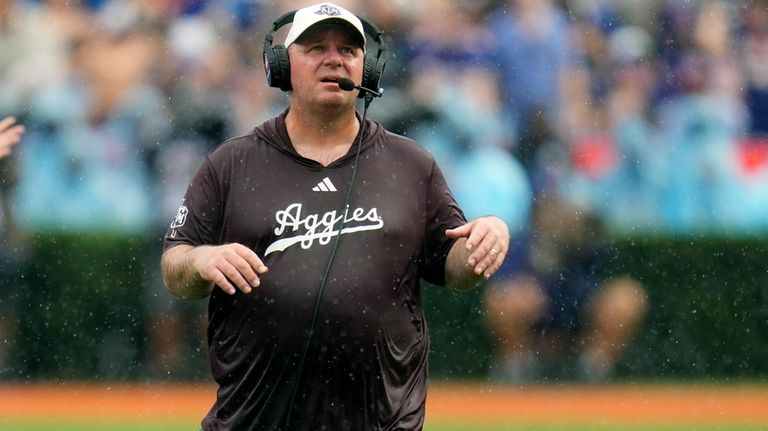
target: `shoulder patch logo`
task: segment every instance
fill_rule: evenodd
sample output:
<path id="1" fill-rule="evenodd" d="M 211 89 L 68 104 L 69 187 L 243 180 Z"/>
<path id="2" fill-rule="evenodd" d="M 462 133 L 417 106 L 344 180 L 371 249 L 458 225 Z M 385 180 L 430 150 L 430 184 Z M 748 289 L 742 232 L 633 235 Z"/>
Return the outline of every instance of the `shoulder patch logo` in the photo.
<path id="1" fill-rule="evenodd" d="M 336 192 L 337 190 L 333 183 L 331 181 L 328 177 L 326 177 L 316 185 L 312 190 L 318 192 Z"/>
<path id="2" fill-rule="evenodd" d="M 181 227 L 185 224 L 188 213 L 188 210 L 186 206 L 182 205 L 179 208 L 176 216 L 171 224 L 171 229 L 175 229 Z"/>

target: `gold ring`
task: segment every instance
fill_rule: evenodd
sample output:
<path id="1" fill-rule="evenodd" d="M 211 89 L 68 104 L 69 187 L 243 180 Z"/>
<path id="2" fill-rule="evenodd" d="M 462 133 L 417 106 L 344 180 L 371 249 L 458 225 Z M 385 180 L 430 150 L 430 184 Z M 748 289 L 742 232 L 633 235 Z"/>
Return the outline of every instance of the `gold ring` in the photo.
<path id="1" fill-rule="evenodd" d="M 498 254 L 499 252 L 499 251 L 493 248 L 492 249 L 491 247 L 490 252 L 494 254 Z"/>

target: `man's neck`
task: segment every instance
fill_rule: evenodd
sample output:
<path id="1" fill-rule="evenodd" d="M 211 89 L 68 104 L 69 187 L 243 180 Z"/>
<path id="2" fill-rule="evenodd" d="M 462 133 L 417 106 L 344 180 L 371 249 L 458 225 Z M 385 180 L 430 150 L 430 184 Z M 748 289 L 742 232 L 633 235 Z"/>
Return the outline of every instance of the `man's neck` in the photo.
<path id="1" fill-rule="evenodd" d="M 337 115 L 327 112 L 323 115 L 318 115 L 291 107 L 285 119 L 287 132 L 296 151 L 304 157 L 315 160 L 326 166 L 347 153 L 359 131 L 359 124 L 353 110 Z"/>

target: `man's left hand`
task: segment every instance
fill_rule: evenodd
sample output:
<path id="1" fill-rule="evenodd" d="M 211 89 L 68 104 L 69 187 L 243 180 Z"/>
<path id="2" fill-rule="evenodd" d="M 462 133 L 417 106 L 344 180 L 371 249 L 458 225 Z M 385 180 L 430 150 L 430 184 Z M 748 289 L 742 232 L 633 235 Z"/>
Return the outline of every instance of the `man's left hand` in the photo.
<path id="1" fill-rule="evenodd" d="M 466 263 L 476 275 L 488 279 L 501 267 L 509 247 L 509 231 L 506 223 L 496 216 L 487 216 L 476 219 L 456 228 L 446 230 L 446 235 L 451 238 L 466 238 L 464 245 L 467 254 Z"/>

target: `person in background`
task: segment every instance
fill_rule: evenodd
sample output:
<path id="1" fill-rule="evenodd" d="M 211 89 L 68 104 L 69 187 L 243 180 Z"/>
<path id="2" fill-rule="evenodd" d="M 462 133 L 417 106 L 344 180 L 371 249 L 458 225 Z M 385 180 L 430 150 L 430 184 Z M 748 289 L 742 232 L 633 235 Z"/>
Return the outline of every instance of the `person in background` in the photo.
<path id="1" fill-rule="evenodd" d="M 581 54 L 581 49 L 574 43 L 571 30 L 572 24 L 562 7 L 552 0 L 507 0 L 501 2 L 488 19 L 490 31 L 495 37 L 495 62 L 498 68 L 501 99 L 503 111 L 519 139 L 513 151 L 528 171 L 532 169 L 540 146 L 552 140 L 563 141 L 562 116 L 570 107 L 565 92 Z M 580 100 L 573 100 L 577 105 Z"/>
<path id="2" fill-rule="evenodd" d="M 16 123 L 16 119 L 13 117 L 6 117 L 0 121 L 0 159 L 10 154 L 13 146 L 19 142 L 25 130 L 24 126 Z"/>
<path id="3" fill-rule="evenodd" d="M 0 291 L 0 381 L 5 380 L 9 377 L 9 357 L 17 326 L 16 317 L 15 296 L 14 292 L 18 290 L 21 280 L 19 268 L 22 261 L 20 250 L 20 238 L 11 214 L 8 198 L 13 180 L 13 175 L 8 168 L 5 160 L 0 160 L 0 285 L 4 287 Z M 25 131 L 25 126 L 16 123 L 16 118 L 8 116 L 0 120 L 0 159 L 3 159 L 11 153 L 12 147 L 18 143 Z"/>
<path id="4" fill-rule="evenodd" d="M 629 276 L 612 274 L 610 249 L 601 235 L 599 224 L 592 214 L 552 195 L 540 194 L 535 201 L 530 230 L 511 249 L 510 256 L 498 276 L 485 291 L 484 300 L 487 320 L 497 345 L 497 357 L 491 375 L 500 381 L 517 384 L 532 383 L 560 377 L 552 370 L 568 368 L 569 358 L 577 365 L 566 373 L 587 382 L 603 382 L 611 378 L 622 353 L 639 329 L 647 308 L 646 293 L 641 283 Z"/>
<path id="5" fill-rule="evenodd" d="M 659 216 L 663 229 L 668 232 L 699 232 L 717 229 L 744 229 L 760 221 L 744 210 L 749 198 L 739 177 L 736 147 L 737 139 L 748 131 L 750 122 L 748 109 L 744 99 L 745 82 L 739 66 L 738 50 L 734 48 L 734 25 L 731 14 L 724 2 L 706 2 L 697 6 L 685 5 L 693 14 L 689 37 L 692 45 L 681 55 L 672 67 L 673 93 L 655 108 L 658 120 L 658 147 L 662 156 L 658 159 L 659 202 Z"/>
<path id="6" fill-rule="evenodd" d="M 764 138 L 768 136 L 768 0 L 758 0 L 746 3 L 743 10 L 743 27 L 742 32 L 739 36 L 741 41 L 740 48 L 740 60 L 743 66 L 743 71 L 746 83 L 745 99 L 750 115 L 750 133 Z"/>

